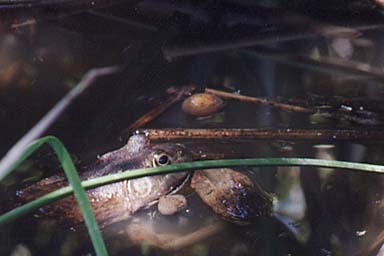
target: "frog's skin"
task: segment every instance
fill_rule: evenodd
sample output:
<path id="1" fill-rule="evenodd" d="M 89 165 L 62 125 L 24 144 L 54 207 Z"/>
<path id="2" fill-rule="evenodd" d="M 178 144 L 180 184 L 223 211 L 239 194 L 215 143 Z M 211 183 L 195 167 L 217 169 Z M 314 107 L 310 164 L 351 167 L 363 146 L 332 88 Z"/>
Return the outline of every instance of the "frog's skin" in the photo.
<path id="1" fill-rule="evenodd" d="M 109 224 L 127 219 L 134 213 L 140 209 L 151 205 L 155 202 L 162 196 L 172 192 L 182 184 L 189 175 L 185 172 L 153 176 L 123 181 L 98 187 L 87 191 L 96 219 L 101 227 Z M 85 180 L 130 169 L 145 168 L 154 167 L 174 163 L 190 161 L 190 157 L 183 146 L 179 144 L 167 144 L 151 145 L 148 140 L 144 135 L 133 135 L 125 146 L 115 151 L 106 154 L 100 157 L 92 168 L 81 175 L 81 179 Z M 54 216 L 55 218 L 71 225 L 81 224 L 84 221 L 73 195 L 51 204 L 43 209 L 46 215 Z M 55 176 L 43 180 L 19 192 L 18 195 L 20 201 L 24 202 L 32 200 L 67 184 L 63 177 Z"/>

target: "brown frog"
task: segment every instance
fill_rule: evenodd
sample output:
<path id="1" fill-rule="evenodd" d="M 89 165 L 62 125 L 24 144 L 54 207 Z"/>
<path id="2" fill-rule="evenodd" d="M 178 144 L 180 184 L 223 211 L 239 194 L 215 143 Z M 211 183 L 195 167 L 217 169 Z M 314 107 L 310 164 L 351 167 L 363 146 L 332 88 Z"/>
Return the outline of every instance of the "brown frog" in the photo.
<path id="1" fill-rule="evenodd" d="M 246 175 L 227 168 L 211 170 L 197 170 L 191 175 L 187 172 L 176 173 L 152 176 L 123 181 L 91 189 L 87 193 L 97 220 L 106 234 L 111 235 L 113 228 L 107 230 L 107 226 L 129 219 L 137 211 L 159 202 L 158 207 L 160 213 L 164 215 L 172 215 L 184 208 L 187 203 L 185 196 L 174 194 L 191 179 L 190 184 L 202 200 L 206 204 L 217 214 L 225 220 L 240 223 L 251 223 L 257 216 L 271 215 L 272 199 L 265 193 Z M 84 180 L 131 169 L 162 166 L 174 163 L 192 161 L 190 154 L 183 145 L 166 143 L 162 144 L 152 145 L 144 135 L 133 135 L 125 146 L 117 150 L 101 156 L 90 170 L 80 176 Z M 196 241 L 212 235 L 222 229 L 223 223 L 218 222 L 186 235 L 159 235 L 152 228 L 151 224 L 146 222 L 137 224 L 132 222 L 123 228 L 130 241 L 137 243 L 143 240 L 163 249 L 175 249 L 192 244 Z M 45 213 L 71 225 L 77 225 L 83 222 L 82 216 L 73 196 L 59 200 L 43 209 Z M 25 189 L 18 194 L 22 201 L 29 201 L 57 188 L 68 184 L 63 177 L 54 176 L 41 181 Z M 169 245 L 170 237 L 174 242 Z"/>

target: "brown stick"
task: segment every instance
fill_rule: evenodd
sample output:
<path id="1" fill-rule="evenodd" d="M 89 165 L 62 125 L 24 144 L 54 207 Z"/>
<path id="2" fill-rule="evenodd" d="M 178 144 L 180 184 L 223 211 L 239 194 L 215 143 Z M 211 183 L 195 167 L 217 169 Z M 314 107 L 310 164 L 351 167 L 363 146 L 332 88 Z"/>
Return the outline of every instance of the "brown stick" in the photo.
<path id="1" fill-rule="evenodd" d="M 151 129 L 139 130 L 139 132 L 147 135 L 150 140 L 171 140 L 194 139 L 207 139 L 234 140 L 238 139 L 259 140 L 275 139 L 288 140 L 329 140 L 333 141 L 342 140 L 349 140 L 353 141 L 364 140 L 384 141 L 384 131 L 378 130 L 314 130 L 292 129 L 263 130 L 261 129 L 187 129 L 179 128 L 175 129 L 168 128 L 164 129 Z"/>
<path id="2" fill-rule="evenodd" d="M 269 105 L 280 109 L 297 112 L 310 113 L 314 113 L 315 111 L 311 109 L 295 105 L 286 104 L 266 99 L 259 98 L 242 95 L 231 93 L 226 92 L 213 89 L 206 88 L 204 92 L 210 93 L 223 98 L 227 98 L 239 100 L 241 101 L 253 103 L 265 105 Z"/>
<path id="3" fill-rule="evenodd" d="M 158 106 L 157 106 L 148 112 L 138 119 L 126 129 L 125 128 L 124 133 L 130 133 L 143 126 L 151 121 L 157 117 L 171 106 L 185 97 L 190 95 L 195 89 L 195 87 L 191 85 L 192 86 L 185 86 L 178 88 L 174 88 L 172 93 L 167 99 L 165 102 Z"/>

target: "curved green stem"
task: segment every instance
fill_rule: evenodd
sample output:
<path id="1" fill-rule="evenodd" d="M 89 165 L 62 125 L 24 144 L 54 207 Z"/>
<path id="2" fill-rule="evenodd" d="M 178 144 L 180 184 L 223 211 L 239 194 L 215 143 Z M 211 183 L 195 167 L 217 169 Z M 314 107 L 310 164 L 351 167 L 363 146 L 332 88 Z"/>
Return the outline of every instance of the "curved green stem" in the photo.
<path id="1" fill-rule="evenodd" d="M 101 234 L 86 193 L 81 183 L 78 173 L 68 152 L 60 140 L 53 136 L 48 136 L 37 140 L 30 144 L 28 148 L 23 153 L 21 157 L 6 170 L 5 175 L 7 175 L 19 165 L 23 161 L 26 159 L 43 144 L 48 143 L 52 148 L 56 154 L 62 166 L 71 187 L 67 187 L 63 189 L 68 194 L 73 192 L 77 200 L 81 210 L 92 242 L 93 243 L 96 254 L 101 256 L 108 255 L 104 241 L 102 238 Z M 45 200 L 35 200 L 21 207 L 14 209 L 7 213 L 2 215 L 3 223 L 10 219 L 14 219 L 42 206 Z M 50 193 L 43 197 L 45 198 L 49 198 L 53 201 L 55 194 Z"/>
<path id="2" fill-rule="evenodd" d="M 82 186 L 87 189 L 123 180 L 141 177 L 151 175 L 156 175 L 174 172 L 179 172 L 189 170 L 241 166 L 303 166 L 324 167 L 344 169 L 355 171 L 362 171 L 378 173 L 384 174 L 384 166 L 378 165 L 339 161 L 315 159 L 303 158 L 263 158 L 253 159 L 238 159 L 216 160 L 208 160 L 185 163 L 180 163 L 162 167 L 142 169 L 129 170 L 119 173 L 96 178 L 81 182 Z M 73 189 L 70 187 L 64 187 L 39 198 L 31 202 L 10 211 L 0 216 L 0 225 L 13 220 L 34 210 L 42 206 L 64 197 L 72 193 Z"/>

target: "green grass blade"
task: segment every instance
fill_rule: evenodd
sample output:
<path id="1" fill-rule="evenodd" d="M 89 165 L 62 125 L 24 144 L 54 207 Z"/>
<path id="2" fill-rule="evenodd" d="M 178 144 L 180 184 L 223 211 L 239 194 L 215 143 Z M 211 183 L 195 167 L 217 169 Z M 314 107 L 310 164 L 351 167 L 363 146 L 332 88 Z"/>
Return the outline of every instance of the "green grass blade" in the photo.
<path id="1" fill-rule="evenodd" d="M 68 152 L 60 140 L 52 136 L 48 136 L 37 140 L 30 144 L 30 146 L 26 149 L 22 155 L 5 173 L 7 175 L 42 145 L 47 142 L 52 147 L 58 158 L 68 179 L 71 188 L 67 187 L 66 190 L 73 192 L 78 202 L 90 236 L 92 242 L 97 255 L 101 256 L 108 255 L 105 244 L 100 231 L 85 191 L 81 184 L 80 178 L 71 158 Z M 13 220 L 19 214 L 25 214 L 31 211 L 28 209 L 36 209 L 42 205 L 40 200 L 36 200 L 26 205 L 30 207 L 17 210 L 17 208 L 10 211 Z"/>
<path id="2" fill-rule="evenodd" d="M 240 159 L 212 160 L 198 161 L 186 163 L 180 163 L 172 165 L 154 168 L 131 170 L 119 173 L 96 178 L 82 182 L 83 187 L 87 189 L 115 182 L 123 180 L 141 177 L 151 175 L 163 174 L 173 172 L 179 172 L 187 170 L 241 166 L 301 166 L 324 167 L 343 169 L 354 171 L 361 171 L 384 174 L 384 166 L 378 165 L 359 163 L 339 161 L 303 158 L 254 158 L 250 159 Z M 71 187 L 64 187 L 39 198 L 31 202 L 10 211 L 0 216 L 0 225 L 1 225 L 33 211 L 42 206 L 66 196 L 72 193 L 73 191 Z"/>

